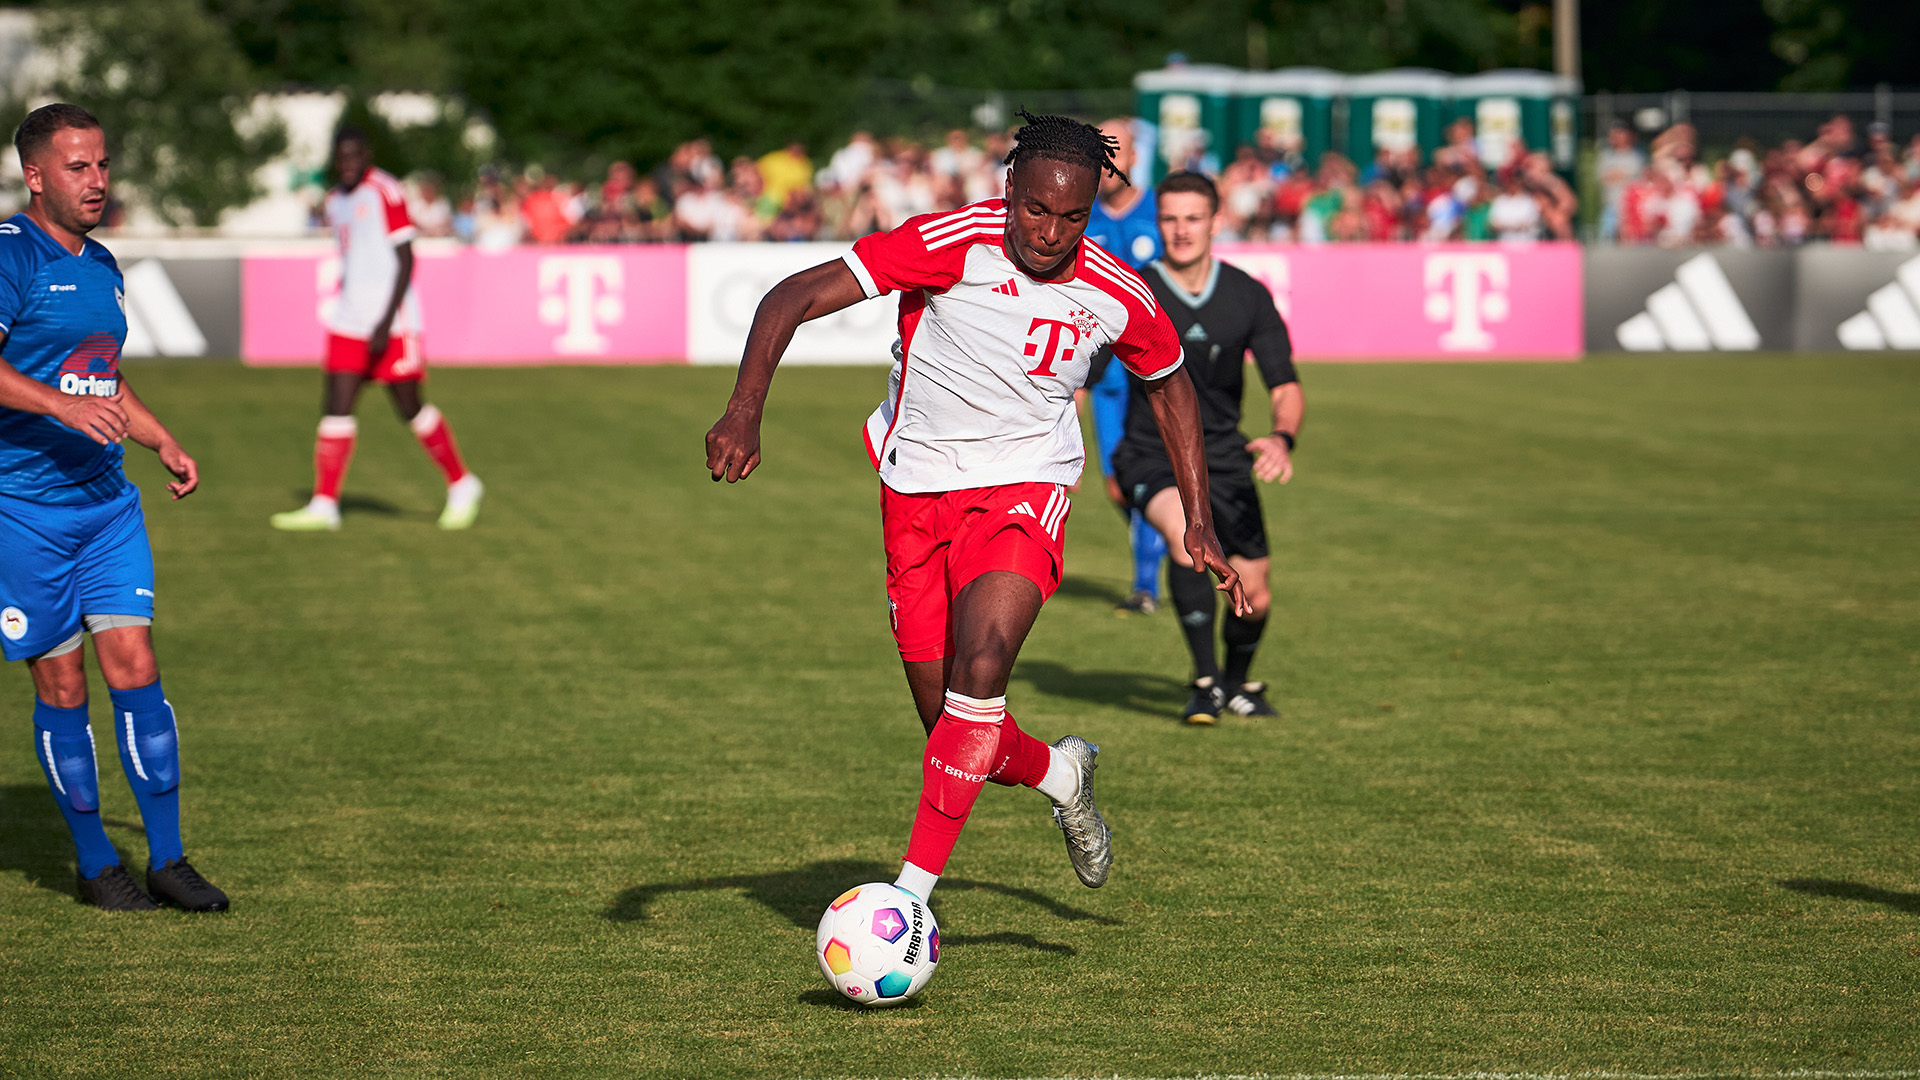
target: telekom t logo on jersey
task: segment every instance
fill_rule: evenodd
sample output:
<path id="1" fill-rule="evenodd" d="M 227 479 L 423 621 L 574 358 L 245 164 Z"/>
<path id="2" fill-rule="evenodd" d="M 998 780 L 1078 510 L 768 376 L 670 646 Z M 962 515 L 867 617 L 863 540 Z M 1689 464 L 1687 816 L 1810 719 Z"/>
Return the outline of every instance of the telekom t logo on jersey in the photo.
<path id="1" fill-rule="evenodd" d="M 602 255 L 567 255 L 543 257 L 538 265 L 539 315 L 542 322 L 564 328 L 554 342 L 555 351 L 564 355 L 591 355 L 607 353 L 612 342 L 599 328 L 620 323 L 624 316 L 622 263 L 618 257 Z"/>
<path id="2" fill-rule="evenodd" d="M 1447 253 L 1428 256 L 1424 265 L 1425 313 L 1430 322 L 1451 324 L 1439 335 L 1439 345 L 1445 351 L 1476 352 L 1492 350 L 1495 340 L 1484 324 L 1505 321 L 1510 313 L 1508 260 L 1503 254 Z"/>
<path id="3" fill-rule="evenodd" d="M 1075 310 L 1064 320 L 1034 317 L 1027 332 L 1028 341 L 1024 348 L 1024 356 L 1038 360 L 1035 367 L 1027 372 L 1030 376 L 1055 377 L 1054 363 L 1070 361 L 1082 337 L 1090 336 L 1097 330 L 1098 324 L 1090 312 Z M 1063 333 L 1071 336 L 1063 340 Z"/>

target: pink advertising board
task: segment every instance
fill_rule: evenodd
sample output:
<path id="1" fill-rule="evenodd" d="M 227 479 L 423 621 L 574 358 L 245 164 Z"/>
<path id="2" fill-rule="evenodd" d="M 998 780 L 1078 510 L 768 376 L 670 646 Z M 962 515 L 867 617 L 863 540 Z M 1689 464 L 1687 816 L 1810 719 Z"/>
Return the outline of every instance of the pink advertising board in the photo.
<path id="1" fill-rule="evenodd" d="M 425 326 L 425 350 L 430 364 L 469 365 L 683 362 L 687 354 L 686 248 L 677 245 L 637 247 L 518 248 L 488 254 L 473 249 L 419 250 L 415 280 Z M 336 256 L 315 254 L 247 255 L 242 267 L 242 355 L 250 365 L 317 365 L 324 348 L 326 311 L 338 289 L 339 262 Z"/>
<path id="2" fill-rule="evenodd" d="M 1522 245 L 1486 244 L 1430 246 L 1407 244 L 1323 245 L 1319 246 L 1223 245 L 1217 254 L 1268 285 L 1289 325 L 1297 357 L 1307 360 L 1576 360 L 1582 355 L 1584 342 L 1582 254 L 1572 242 Z"/>

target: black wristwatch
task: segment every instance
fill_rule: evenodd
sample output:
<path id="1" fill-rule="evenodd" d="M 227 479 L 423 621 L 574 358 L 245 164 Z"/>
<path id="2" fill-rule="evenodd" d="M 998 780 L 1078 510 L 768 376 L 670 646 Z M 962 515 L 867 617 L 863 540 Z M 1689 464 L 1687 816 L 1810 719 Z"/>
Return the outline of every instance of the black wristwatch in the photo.
<path id="1" fill-rule="evenodd" d="M 1284 442 L 1289 453 L 1293 452 L 1297 440 L 1293 434 L 1275 429 L 1271 434 L 1272 437 L 1278 438 Z"/>

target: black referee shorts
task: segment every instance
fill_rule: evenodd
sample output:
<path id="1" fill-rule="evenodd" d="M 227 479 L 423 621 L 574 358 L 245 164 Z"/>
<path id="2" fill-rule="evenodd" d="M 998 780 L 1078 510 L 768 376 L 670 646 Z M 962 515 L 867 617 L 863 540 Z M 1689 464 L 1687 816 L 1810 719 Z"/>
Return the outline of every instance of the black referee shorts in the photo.
<path id="1" fill-rule="evenodd" d="M 1226 554 L 1249 559 L 1268 558 L 1269 548 L 1261 506 L 1250 467 L 1230 471 L 1209 471 L 1209 486 L 1216 533 Z M 1146 506 L 1160 491 L 1178 486 L 1170 461 L 1163 455 L 1115 455 L 1114 463 L 1115 477 L 1131 506 L 1144 513 Z"/>

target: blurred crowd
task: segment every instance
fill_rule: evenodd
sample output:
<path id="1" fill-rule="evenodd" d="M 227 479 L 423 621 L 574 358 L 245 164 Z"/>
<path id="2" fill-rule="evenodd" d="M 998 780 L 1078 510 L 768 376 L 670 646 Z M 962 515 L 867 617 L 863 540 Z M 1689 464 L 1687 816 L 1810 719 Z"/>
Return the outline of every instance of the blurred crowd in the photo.
<path id="1" fill-rule="evenodd" d="M 1745 139 L 1720 161 L 1702 161 L 1696 129 L 1684 122 L 1665 129 L 1643 151 L 1630 128 L 1613 126 L 1596 165 L 1603 204 L 1598 229 L 1600 240 L 1634 245 L 1685 246 L 1788 247 L 1819 241 L 1893 251 L 1920 249 L 1920 135 L 1900 149 L 1884 125 L 1870 125 L 1863 141 L 1850 118 L 1838 114 L 1820 126 L 1812 141 L 1789 140 L 1765 150 Z"/>
<path id="2" fill-rule="evenodd" d="M 720 158 L 704 138 L 686 142 L 650 172 L 616 161 L 596 183 L 568 181 L 534 167 L 518 175 L 484 172 L 472 196 L 456 206 L 432 178 L 410 178 L 414 215 L 423 236 L 454 236 L 489 249 L 519 244 L 843 240 L 894 227 L 910 217 L 1002 195 L 1009 136 L 996 132 L 979 139 L 957 129 L 935 146 L 859 132 L 819 163 L 799 143 L 756 157 Z M 1248 144 L 1222 169 L 1209 166 L 1222 187 L 1223 239 L 1282 242 L 1572 238 L 1578 202 L 1543 154 L 1518 149 L 1503 166 L 1488 169 L 1475 149 L 1471 122 L 1460 121 L 1424 168 L 1418 150 L 1382 154 L 1363 170 L 1339 154 L 1327 153 L 1310 169 L 1297 154 Z"/>
<path id="3" fill-rule="evenodd" d="M 1330 151 L 1309 168 L 1298 152 L 1244 144 L 1222 167 L 1212 155 L 1194 163 L 1216 174 L 1222 195 L 1222 239 L 1279 243 L 1501 241 L 1590 238 L 1620 244 L 1783 246 L 1822 240 L 1896 251 L 1920 247 L 1920 135 L 1902 149 L 1877 125 L 1861 141 L 1847 116 L 1834 116 L 1809 142 L 1789 141 L 1764 151 L 1747 140 L 1718 160 L 1704 160 L 1693 127 L 1674 124 L 1642 147 L 1626 125 L 1612 127 L 1595 161 L 1600 204 L 1596 221 L 1582 230 L 1576 193 L 1545 155 L 1516 142 L 1492 165 L 1469 120 L 1456 120 L 1434 153 L 1383 150 L 1364 166 Z M 704 138 L 686 142 L 650 172 L 616 161 L 594 182 L 567 181 L 534 167 L 522 173 L 484 172 L 471 196 L 455 204 L 430 176 L 410 179 L 416 220 L 423 235 L 452 236 L 489 249 L 520 244 L 846 240 L 895 226 L 912 216 L 1001 195 L 1009 136 L 952 131 L 936 146 L 857 133 L 822 162 L 797 143 L 763 155 L 722 160 Z"/>

